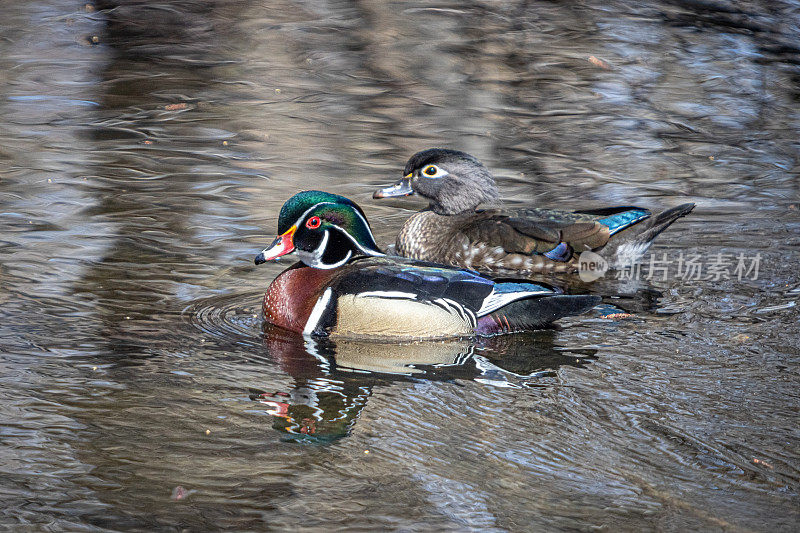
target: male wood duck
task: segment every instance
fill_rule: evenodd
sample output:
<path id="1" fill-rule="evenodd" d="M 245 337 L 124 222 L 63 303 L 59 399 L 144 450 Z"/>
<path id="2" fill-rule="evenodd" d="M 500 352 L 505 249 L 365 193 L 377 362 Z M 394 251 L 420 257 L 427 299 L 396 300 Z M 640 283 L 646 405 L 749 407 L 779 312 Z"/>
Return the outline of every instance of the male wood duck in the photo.
<path id="1" fill-rule="evenodd" d="M 369 338 L 437 338 L 500 334 L 538 328 L 560 318 L 585 312 L 601 300 L 596 296 L 560 294 L 560 290 L 529 282 L 495 282 L 470 271 L 421 261 L 385 256 L 376 245 L 369 225 L 361 208 L 345 197 L 318 191 L 305 191 L 290 198 L 281 209 L 278 222 L 279 237 L 254 259 L 257 265 L 296 251 L 301 261 L 284 270 L 270 285 L 263 301 L 264 318 L 267 322 L 289 330 L 309 335 Z"/>
<path id="2" fill-rule="evenodd" d="M 429 149 L 417 153 L 407 162 L 403 178 L 393 185 L 376 191 L 373 198 L 384 198 L 417 194 L 430 201 L 429 208 L 411 216 L 404 224 L 396 240 L 396 253 L 405 257 L 436 262 L 486 272 L 551 273 L 573 272 L 577 271 L 578 255 L 584 251 L 598 252 L 614 266 L 633 263 L 643 255 L 657 235 L 694 208 L 694 203 L 683 204 L 652 217 L 648 209 L 629 206 L 570 212 L 536 208 L 505 210 L 493 209 L 477 210 L 479 204 L 496 202 L 499 195 L 494 178 L 479 160 L 467 153 L 445 149 Z"/>

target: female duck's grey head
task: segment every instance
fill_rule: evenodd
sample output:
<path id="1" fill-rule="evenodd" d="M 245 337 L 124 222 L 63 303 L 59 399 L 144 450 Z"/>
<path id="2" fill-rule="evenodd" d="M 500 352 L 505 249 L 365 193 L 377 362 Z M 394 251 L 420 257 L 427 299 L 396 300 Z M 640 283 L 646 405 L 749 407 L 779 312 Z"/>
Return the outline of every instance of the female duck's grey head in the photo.
<path id="1" fill-rule="evenodd" d="M 481 203 L 496 201 L 499 195 L 495 180 L 486 168 L 478 159 L 464 152 L 439 148 L 425 150 L 414 154 L 407 163 L 404 172 L 404 177 L 392 186 L 380 189 L 373 194 L 373 198 L 381 198 L 408 195 L 416 193 L 430 201 L 430 208 L 438 214 L 451 215 L 473 210 Z"/>

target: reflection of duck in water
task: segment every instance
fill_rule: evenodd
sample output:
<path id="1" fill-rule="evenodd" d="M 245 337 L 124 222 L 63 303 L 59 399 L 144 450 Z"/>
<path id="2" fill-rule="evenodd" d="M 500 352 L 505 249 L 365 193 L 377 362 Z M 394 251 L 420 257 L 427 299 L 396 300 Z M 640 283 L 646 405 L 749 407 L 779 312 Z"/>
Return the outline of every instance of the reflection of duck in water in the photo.
<path id="1" fill-rule="evenodd" d="M 317 191 L 307 191 L 294 196 L 282 206 L 278 223 L 280 236 L 256 258 L 256 265 L 295 251 L 306 266 L 297 264 L 284 271 L 272 283 L 266 293 L 263 306 L 265 320 L 286 329 L 314 336 L 327 336 L 407 339 L 461 337 L 514 332 L 539 328 L 563 317 L 582 313 L 600 301 L 594 296 L 561 294 L 559 290 L 526 281 L 496 282 L 470 271 L 424 262 L 385 256 L 377 247 L 363 212 L 356 204 L 344 197 Z"/>
<path id="2" fill-rule="evenodd" d="M 329 442 L 347 435 L 376 387 L 396 381 L 424 377 L 429 380 L 473 380 L 496 386 L 521 386 L 551 374 L 561 365 L 581 366 L 593 358 L 593 351 L 556 349 L 553 344 L 555 331 L 547 330 L 511 336 L 445 341 L 417 341 L 400 344 L 393 344 L 345 339 L 313 339 L 265 323 L 264 342 L 271 356 L 295 382 L 289 391 L 269 391 L 251 390 L 251 399 L 265 406 L 265 412 L 272 417 L 274 429 L 289 435 L 294 439 Z"/>
<path id="3" fill-rule="evenodd" d="M 273 428 L 297 439 L 325 442 L 346 436 L 371 393 L 372 384 L 379 380 L 365 379 L 358 380 L 346 375 L 333 375 L 328 365 L 306 351 L 303 337 L 267 324 L 265 328 L 264 342 L 271 356 L 294 381 L 291 391 L 270 392 L 251 390 L 250 398 L 266 406 L 266 412 L 273 418 Z"/>
<path id="4" fill-rule="evenodd" d="M 472 357 L 472 346 L 466 341 L 456 341 L 392 344 L 354 341 L 339 339 L 336 343 L 322 339 L 311 339 L 265 323 L 264 342 L 271 356 L 283 370 L 293 377 L 295 383 L 291 390 L 277 392 L 251 391 L 251 398 L 266 406 L 266 413 L 273 417 L 273 428 L 299 439 L 324 442 L 336 439 L 347 435 L 372 392 L 373 386 L 389 383 L 389 379 L 403 379 L 407 376 L 423 374 L 419 366 L 434 367 L 457 365 Z M 476 371 L 465 368 L 446 376 L 469 377 Z"/>

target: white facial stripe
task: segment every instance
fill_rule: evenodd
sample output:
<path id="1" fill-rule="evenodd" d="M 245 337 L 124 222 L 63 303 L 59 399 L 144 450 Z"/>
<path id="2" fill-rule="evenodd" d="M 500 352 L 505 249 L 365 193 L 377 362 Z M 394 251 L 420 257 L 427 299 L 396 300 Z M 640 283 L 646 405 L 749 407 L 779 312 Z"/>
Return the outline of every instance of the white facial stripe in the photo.
<path id="1" fill-rule="evenodd" d="M 332 225 L 341 231 L 354 245 L 366 255 L 375 256 L 385 256 L 385 254 L 368 249 L 364 247 L 359 243 L 355 239 L 355 238 L 346 231 L 337 225 Z M 373 241 L 374 243 L 374 236 Z"/>
<path id="2" fill-rule="evenodd" d="M 311 211 L 322 205 L 337 205 L 333 202 L 321 202 L 312 206 L 308 209 L 296 220 L 295 225 L 299 228 L 302 222 L 305 218 Z"/>
<path id="3" fill-rule="evenodd" d="M 322 258 L 330 235 L 329 230 L 325 230 L 322 241 L 318 247 L 311 253 L 297 249 L 297 253 L 303 263 L 318 269 L 332 269 L 340 266 L 346 263 L 352 256 L 352 250 L 348 250 L 347 254 L 342 260 L 332 264 L 323 263 Z"/>
<path id="4" fill-rule="evenodd" d="M 332 294 L 332 290 L 329 286 L 325 291 L 321 297 L 316 302 L 303 331 L 303 335 L 310 335 L 316 328 L 320 320 L 330 301 Z"/>
<path id="5" fill-rule="evenodd" d="M 336 263 L 332 264 L 322 264 L 322 266 L 316 268 L 329 269 L 330 269 L 338 267 L 346 263 L 352 256 L 352 251 L 350 250 L 349 249 L 345 257 L 340 261 Z"/>
<path id="6" fill-rule="evenodd" d="M 330 235 L 329 231 L 325 229 L 323 238 L 319 246 L 314 250 L 313 255 L 317 262 L 322 263 L 322 255 L 323 255 L 329 239 Z"/>
<path id="7" fill-rule="evenodd" d="M 318 268 L 327 268 L 322 262 L 322 257 L 329 238 L 329 231 L 325 229 L 323 238 L 319 246 L 312 252 L 308 252 L 298 249 L 295 251 L 302 262 L 310 266 Z"/>
<path id="8" fill-rule="evenodd" d="M 367 255 L 376 256 L 383 256 L 386 254 L 379 253 L 366 249 L 357 242 L 354 237 L 350 235 L 347 231 L 342 230 L 339 226 L 334 226 L 343 231 L 344 234 L 363 252 Z M 356 208 L 354 211 L 364 224 L 368 231 L 374 243 L 375 239 L 371 231 L 369 224 L 363 215 Z"/>
<path id="9" fill-rule="evenodd" d="M 367 255 L 374 256 L 384 256 L 384 254 L 367 249 L 355 240 L 355 238 L 346 231 L 340 227 L 332 224 L 345 234 L 356 246 L 362 252 Z M 309 208 L 299 217 L 295 223 L 295 225 L 299 228 L 306 216 L 313 210 L 322 205 L 337 205 L 333 202 L 320 202 Z M 374 243 L 375 239 L 374 236 L 368 223 L 364 216 L 356 208 L 354 211 L 364 224 L 371 236 Z M 317 254 L 321 257 L 322 253 L 318 248 L 314 253 L 315 257 Z M 323 242 L 326 245 L 328 236 L 326 230 L 326 236 Z"/>

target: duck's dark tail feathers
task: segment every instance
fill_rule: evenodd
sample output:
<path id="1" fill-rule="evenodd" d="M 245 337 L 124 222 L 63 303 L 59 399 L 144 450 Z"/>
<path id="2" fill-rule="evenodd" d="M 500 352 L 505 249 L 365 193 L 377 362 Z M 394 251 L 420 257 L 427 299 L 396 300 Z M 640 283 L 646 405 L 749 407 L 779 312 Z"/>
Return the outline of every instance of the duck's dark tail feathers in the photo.
<path id="1" fill-rule="evenodd" d="M 641 224 L 636 225 L 622 232 L 610 241 L 608 245 L 600 252 L 609 262 L 610 267 L 617 268 L 637 262 L 647 251 L 655 238 L 675 221 L 691 212 L 695 208 L 695 203 L 686 203 L 662 212 Z"/>
<path id="2" fill-rule="evenodd" d="M 475 332 L 480 335 L 489 335 L 537 329 L 547 325 L 563 317 L 582 314 L 601 302 L 600 296 L 588 295 L 555 295 L 530 298 L 513 302 L 479 319 Z"/>

